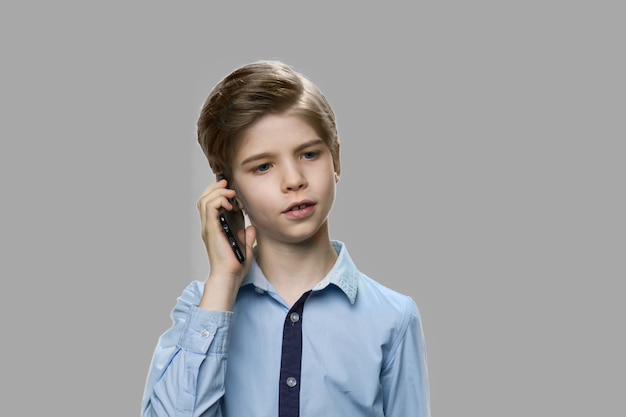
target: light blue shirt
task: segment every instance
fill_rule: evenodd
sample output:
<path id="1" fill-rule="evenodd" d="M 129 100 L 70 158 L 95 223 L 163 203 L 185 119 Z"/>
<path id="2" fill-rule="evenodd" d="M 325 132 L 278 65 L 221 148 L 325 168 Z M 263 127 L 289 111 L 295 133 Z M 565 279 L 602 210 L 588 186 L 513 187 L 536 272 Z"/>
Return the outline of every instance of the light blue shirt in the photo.
<path id="1" fill-rule="evenodd" d="M 273 417 L 279 416 L 279 384 L 297 385 L 299 389 L 299 417 L 430 417 L 430 407 L 425 345 L 419 312 L 412 298 L 385 287 L 358 271 L 342 242 L 332 241 L 339 257 L 332 269 L 307 297 L 300 318 L 289 314 L 290 308 L 276 292 L 254 261 L 240 289 L 233 312 L 210 312 L 197 308 L 205 283 L 198 281 L 190 283 L 179 298 L 172 312 L 173 325 L 159 337 L 146 383 L 141 412 L 142 417 L 164 416 Z M 301 373 L 288 381 L 281 379 L 281 353 L 283 349 L 283 329 L 289 319 L 298 321 L 301 326 Z"/>

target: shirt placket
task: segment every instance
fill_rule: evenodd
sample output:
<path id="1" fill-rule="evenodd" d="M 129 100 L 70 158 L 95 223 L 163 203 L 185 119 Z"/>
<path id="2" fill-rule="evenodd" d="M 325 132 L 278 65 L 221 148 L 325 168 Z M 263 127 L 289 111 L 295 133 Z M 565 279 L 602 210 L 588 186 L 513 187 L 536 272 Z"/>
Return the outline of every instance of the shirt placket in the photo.
<path id="1" fill-rule="evenodd" d="M 282 347 L 280 376 L 279 385 L 279 417 L 298 417 L 300 405 L 301 374 L 302 352 L 302 331 L 303 313 L 304 305 L 311 291 L 308 291 L 301 296 L 288 312 L 284 321 Z"/>

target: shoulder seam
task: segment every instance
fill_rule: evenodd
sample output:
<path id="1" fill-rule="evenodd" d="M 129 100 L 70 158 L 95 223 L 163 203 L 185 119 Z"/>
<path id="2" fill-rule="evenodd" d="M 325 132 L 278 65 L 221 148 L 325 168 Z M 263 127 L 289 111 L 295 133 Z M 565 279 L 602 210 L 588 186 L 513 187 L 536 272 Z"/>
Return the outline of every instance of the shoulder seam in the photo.
<path id="1" fill-rule="evenodd" d="M 390 364 L 395 356 L 397 350 L 401 343 L 405 337 L 415 309 L 415 304 L 412 298 L 405 295 L 404 298 L 406 302 L 405 305 L 403 317 L 401 325 L 396 338 L 394 340 L 391 347 L 388 352 L 387 356 L 383 362 L 382 370 L 386 369 Z"/>

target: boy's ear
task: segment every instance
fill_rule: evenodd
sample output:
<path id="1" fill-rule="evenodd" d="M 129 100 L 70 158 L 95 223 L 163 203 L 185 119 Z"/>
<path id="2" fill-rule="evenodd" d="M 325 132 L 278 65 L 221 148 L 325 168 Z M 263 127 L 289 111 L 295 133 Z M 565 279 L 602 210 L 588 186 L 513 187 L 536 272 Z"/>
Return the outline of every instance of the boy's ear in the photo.
<path id="1" fill-rule="evenodd" d="M 341 172 L 340 150 L 340 143 L 336 143 L 336 147 L 335 148 L 332 152 L 333 165 L 335 173 L 336 181 L 340 180 L 339 179 L 339 176 Z"/>
<path id="2" fill-rule="evenodd" d="M 243 204 L 241 200 L 237 197 L 236 197 L 233 199 L 235 203 L 240 210 L 245 212 L 245 209 Z"/>

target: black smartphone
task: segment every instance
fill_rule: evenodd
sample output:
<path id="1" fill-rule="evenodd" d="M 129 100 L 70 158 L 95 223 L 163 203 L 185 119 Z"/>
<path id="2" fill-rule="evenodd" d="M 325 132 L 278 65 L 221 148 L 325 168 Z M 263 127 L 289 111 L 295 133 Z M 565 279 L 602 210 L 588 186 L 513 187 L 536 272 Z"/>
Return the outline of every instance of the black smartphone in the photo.
<path id="1" fill-rule="evenodd" d="M 245 243 L 240 241 L 238 237 L 238 232 L 245 229 L 245 221 L 243 212 L 235 200 L 230 200 L 230 201 L 234 208 L 230 212 L 222 207 L 219 211 L 218 217 L 224 232 L 235 255 L 239 262 L 243 264 L 245 261 Z M 226 179 L 228 180 L 227 187 L 230 188 L 230 181 L 221 173 L 217 175 L 217 180 Z"/>

